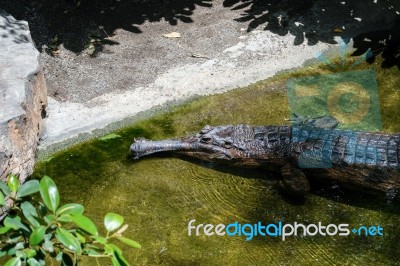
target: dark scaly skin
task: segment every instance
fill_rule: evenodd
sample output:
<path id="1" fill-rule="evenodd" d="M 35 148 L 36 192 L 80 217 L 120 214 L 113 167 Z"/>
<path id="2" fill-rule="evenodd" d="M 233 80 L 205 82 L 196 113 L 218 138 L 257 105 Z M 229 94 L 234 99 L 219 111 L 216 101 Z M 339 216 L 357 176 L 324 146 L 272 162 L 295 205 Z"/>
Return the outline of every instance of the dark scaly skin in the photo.
<path id="1" fill-rule="evenodd" d="M 293 194 L 304 195 L 309 189 L 309 185 L 303 173 L 312 178 L 333 180 L 350 187 L 367 191 L 373 191 L 382 192 L 393 195 L 400 191 L 400 135 L 377 132 L 358 132 L 329 129 L 282 126 L 257 126 L 241 125 L 233 126 L 229 125 L 216 127 L 206 126 L 197 135 L 174 140 L 151 141 L 143 139 L 136 140 L 130 147 L 134 159 L 154 153 L 170 151 L 182 153 L 203 160 L 248 167 L 267 167 L 274 164 L 282 169 L 283 182 Z M 299 164 L 303 167 L 299 170 Z"/>

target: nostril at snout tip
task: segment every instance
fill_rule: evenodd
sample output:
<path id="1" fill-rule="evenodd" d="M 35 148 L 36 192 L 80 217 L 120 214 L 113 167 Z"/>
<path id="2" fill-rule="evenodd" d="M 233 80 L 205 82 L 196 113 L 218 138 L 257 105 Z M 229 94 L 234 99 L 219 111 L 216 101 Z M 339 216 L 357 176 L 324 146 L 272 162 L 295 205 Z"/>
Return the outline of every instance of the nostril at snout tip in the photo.
<path id="1" fill-rule="evenodd" d="M 140 153 L 138 148 L 137 145 L 133 144 L 132 146 L 131 144 L 130 151 L 131 157 L 135 160 L 139 159 L 140 157 Z"/>

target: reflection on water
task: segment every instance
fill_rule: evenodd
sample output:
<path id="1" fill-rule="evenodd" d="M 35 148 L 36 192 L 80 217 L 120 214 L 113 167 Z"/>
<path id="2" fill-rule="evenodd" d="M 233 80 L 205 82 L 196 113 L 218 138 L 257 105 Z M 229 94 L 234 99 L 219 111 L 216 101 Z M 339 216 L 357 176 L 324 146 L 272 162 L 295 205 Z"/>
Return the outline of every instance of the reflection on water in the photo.
<path id="1" fill-rule="evenodd" d="M 151 157 L 133 162 L 127 155 L 129 146 L 135 137 L 142 136 L 155 139 L 186 135 L 199 129 L 206 124 L 248 123 L 255 124 L 280 124 L 288 117 L 287 104 L 284 92 L 284 81 L 275 80 L 259 83 L 246 89 L 201 99 L 177 109 L 169 114 L 138 123 L 132 127 L 115 133 L 122 137 L 96 140 L 76 146 L 56 155 L 50 160 L 39 163 L 36 169 L 35 178 L 47 174 L 56 180 L 64 202 L 77 202 L 86 205 L 88 215 L 101 227 L 103 216 L 110 211 L 122 214 L 130 226 L 126 235 L 142 244 L 142 250 L 124 250 L 126 256 L 133 264 L 146 265 L 357 265 L 379 264 L 386 265 L 400 264 L 399 226 L 400 208 L 394 203 L 387 205 L 370 196 L 366 197 L 327 185 L 314 186 L 314 192 L 307 196 L 303 203 L 288 199 L 280 193 L 276 185 L 279 176 L 266 170 L 244 170 L 192 162 L 172 157 Z M 227 224 L 237 221 L 241 223 L 275 223 L 279 221 L 286 223 L 312 223 L 333 224 L 348 223 L 351 227 L 378 225 L 384 228 L 384 237 L 370 237 L 350 235 L 346 237 L 337 236 L 317 237 L 288 237 L 285 242 L 279 238 L 258 236 L 247 242 L 244 237 L 188 236 L 187 229 L 188 222 L 196 218 L 196 223 Z M 387 131 L 394 128 L 386 122 L 393 120 L 392 114 L 398 112 L 396 103 L 383 97 L 384 108 L 390 116 L 382 118 Z M 380 83 L 380 88 L 390 90 L 385 84 L 398 83 L 398 72 L 385 70 L 386 81 Z M 82 265 L 93 265 L 93 261 L 83 260 Z M 378 83 L 383 75 L 378 72 Z M 396 81 L 387 82 L 391 76 Z"/>

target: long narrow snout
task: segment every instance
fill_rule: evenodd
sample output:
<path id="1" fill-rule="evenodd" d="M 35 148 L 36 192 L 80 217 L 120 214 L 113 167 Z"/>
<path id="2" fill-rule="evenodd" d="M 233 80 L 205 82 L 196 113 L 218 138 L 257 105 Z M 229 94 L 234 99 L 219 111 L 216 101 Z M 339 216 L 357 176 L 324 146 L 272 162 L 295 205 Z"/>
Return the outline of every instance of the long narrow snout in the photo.
<path id="1" fill-rule="evenodd" d="M 169 140 L 153 141 L 145 139 L 138 139 L 130 146 L 130 150 L 134 160 L 145 156 L 156 153 L 165 152 L 181 152 L 193 157 L 199 158 L 205 160 L 212 160 L 217 158 L 224 159 L 228 159 L 232 157 L 229 151 L 223 148 L 216 146 L 199 142 L 194 140 L 185 140 L 181 139 L 173 140 L 175 139 Z"/>
<path id="2" fill-rule="evenodd" d="M 145 156 L 152 154 L 161 152 L 178 151 L 189 151 L 197 149 L 195 143 L 190 143 L 179 140 L 170 140 L 154 141 L 143 139 L 137 139 L 130 147 L 131 153 L 134 159 L 138 159 Z"/>

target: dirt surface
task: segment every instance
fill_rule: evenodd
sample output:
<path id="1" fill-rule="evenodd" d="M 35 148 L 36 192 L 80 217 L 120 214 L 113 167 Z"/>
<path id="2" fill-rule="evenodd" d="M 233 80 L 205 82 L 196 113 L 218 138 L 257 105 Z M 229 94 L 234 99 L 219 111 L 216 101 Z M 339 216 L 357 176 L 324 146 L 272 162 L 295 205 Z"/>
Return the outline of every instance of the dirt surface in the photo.
<path id="1" fill-rule="evenodd" d="M 160 3 L 142 5 L 132 4 L 127 1 L 120 3 L 112 0 L 110 4 L 104 4 L 105 16 L 98 20 L 95 18 L 100 14 L 102 7 L 91 9 L 89 3 L 80 8 L 89 11 L 89 18 L 81 18 L 77 16 L 88 16 L 84 11 L 75 10 L 73 5 L 66 4 L 57 8 L 41 6 L 38 2 L 36 7 L 25 7 L 33 17 L 31 26 L 32 36 L 37 35 L 37 44 L 39 49 L 46 47 L 57 36 L 59 45 L 54 57 L 50 49 L 43 49 L 42 58 L 46 71 L 46 76 L 49 87 L 49 96 L 58 101 L 68 101 L 84 103 L 95 97 L 111 91 L 126 91 L 153 83 L 158 76 L 174 66 L 202 62 L 205 58 L 194 58 L 191 54 L 197 54 L 212 58 L 226 48 L 237 42 L 237 37 L 240 33 L 240 28 L 246 26 L 233 21 L 238 14 L 234 12 L 222 12 L 222 3 L 216 3 L 211 7 L 196 6 L 192 16 L 177 20 L 176 25 L 162 15 L 147 18 L 152 12 L 157 13 L 162 12 Z M 48 12 L 55 12 L 60 14 L 62 9 L 71 12 L 71 16 L 63 16 L 72 20 L 71 25 L 63 25 L 64 22 L 55 20 L 56 24 L 50 24 L 46 28 L 46 19 L 54 18 Z M 88 54 L 87 47 L 94 38 L 102 41 L 95 43 L 96 52 L 92 56 Z M 182 38 L 169 39 L 162 35 L 175 31 L 181 33 Z M 102 26 L 108 18 L 107 13 L 113 21 L 109 26 Z M 192 5 L 183 3 L 182 10 L 189 10 Z M 129 28 L 126 24 L 131 21 L 133 25 Z M 137 7 L 142 8 L 141 12 L 135 11 Z M 99 25 L 104 27 L 104 31 L 100 30 Z M 135 14 L 143 19 L 134 18 Z M 173 13 L 182 13 L 176 9 Z M 189 24 L 182 21 L 194 21 Z M 89 25 L 78 25 L 86 22 Z M 39 27 L 39 31 L 33 27 Z"/>
<path id="2" fill-rule="evenodd" d="M 267 78 L 282 70 L 300 66 L 308 59 L 315 58 L 318 53 L 334 46 L 340 38 L 353 41 L 359 55 L 371 48 L 372 53 L 384 53 L 384 67 L 399 65 L 398 47 L 399 1 L 351 1 L 347 2 L 317 1 L 249 1 L 241 2 L 236 0 L 152 2 L 140 3 L 136 1 L 81 1 L 79 8 L 75 1 L 37 1 L 5 0 L 1 5 L 18 19 L 24 19 L 29 22 L 33 39 L 41 53 L 50 96 L 47 123 L 47 133 L 43 136 L 41 146 L 43 150 L 68 140 L 70 144 L 83 138 L 78 135 L 102 128 L 113 122 L 137 115 L 156 106 L 162 106 L 171 101 L 187 99 L 194 96 L 221 92 Z M 167 38 L 162 35 L 177 31 L 182 38 Z"/>

